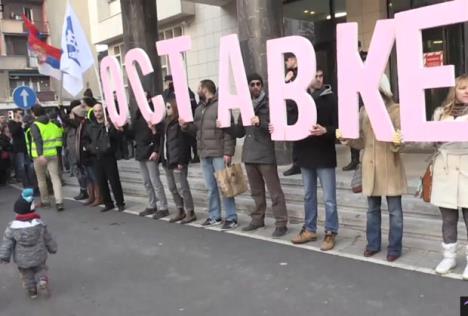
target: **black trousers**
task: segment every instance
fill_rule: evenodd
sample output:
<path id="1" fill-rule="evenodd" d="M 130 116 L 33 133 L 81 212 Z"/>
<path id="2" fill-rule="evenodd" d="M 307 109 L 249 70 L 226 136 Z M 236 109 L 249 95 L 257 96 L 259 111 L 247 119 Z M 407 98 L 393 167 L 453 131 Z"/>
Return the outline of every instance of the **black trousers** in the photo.
<path id="1" fill-rule="evenodd" d="M 107 155 L 95 159 L 95 163 L 97 180 L 105 205 L 109 206 L 114 204 L 111 197 L 109 188 L 109 184 L 110 184 L 117 206 L 124 206 L 124 200 L 122 188 L 116 159 L 113 155 Z"/>

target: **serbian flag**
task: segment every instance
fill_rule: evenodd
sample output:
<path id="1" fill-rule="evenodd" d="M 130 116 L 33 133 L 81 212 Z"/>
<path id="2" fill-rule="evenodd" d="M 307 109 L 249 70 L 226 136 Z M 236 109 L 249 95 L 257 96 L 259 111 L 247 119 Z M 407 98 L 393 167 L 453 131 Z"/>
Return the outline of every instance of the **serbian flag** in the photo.
<path id="1" fill-rule="evenodd" d="M 38 65 L 38 69 L 39 73 L 48 76 L 50 76 L 61 81 L 60 61 L 62 53 L 60 49 L 49 45 L 44 41 L 40 39 L 39 31 L 35 25 L 24 15 L 22 17 L 26 27 L 28 31 L 28 41 L 29 49 L 33 56 L 37 57 Z"/>

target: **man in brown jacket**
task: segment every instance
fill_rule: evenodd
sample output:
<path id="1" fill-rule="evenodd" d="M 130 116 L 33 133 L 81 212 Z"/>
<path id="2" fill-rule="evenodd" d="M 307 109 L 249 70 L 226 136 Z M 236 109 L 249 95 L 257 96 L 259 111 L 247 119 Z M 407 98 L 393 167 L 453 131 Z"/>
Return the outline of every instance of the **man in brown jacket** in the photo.
<path id="1" fill-rule="evenodd" d="M 216 126 L 218 111 L 218 102 L 216 94 L 216 87 L 212 80 L 202 80 L 200 84 L 198 91 L 201 103 L 195 111 L 193 123 L 186 123 L 182 119 L 178 121 L 184 131 L 193 135 L 196 135 L 198 151 L 208 192 L 209 204 L 209 216 L 203 225 L 208 226 L 218 225 L 222 223 L 219 191 L 214 172 L 225 169 L 225 166 L 230 164 L 235 150 L 235 139 L 228 133 Z M 222 197 L 223 204 L 226 214 L 223 229 L 231 229 L 237 227 L 237 213 L 234 198 L 228 198 Z"/>

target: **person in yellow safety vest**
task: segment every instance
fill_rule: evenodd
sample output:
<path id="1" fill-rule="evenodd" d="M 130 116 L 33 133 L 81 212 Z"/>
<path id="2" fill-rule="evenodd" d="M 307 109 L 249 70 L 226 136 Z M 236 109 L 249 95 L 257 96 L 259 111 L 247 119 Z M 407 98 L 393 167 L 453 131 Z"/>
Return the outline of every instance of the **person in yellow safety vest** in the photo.
<path id="1" fill-rule="evenodd" d="M 59 162 L 59 158 L 57 151 L 58 138 L 59 134 L 57 130 L 57 126 L 49 120 L 44 108 L 39 105 L 35 105 L 32 110 L 35 117 L 35 122 L 30 126 L 31 140 L 31 156 L 34 161 L 34 167 L 38 183 L 41 199 L 41 206 L 46 207 L 50 206 L 49 193 L 46 178 L 46 169 L 50 176 L 54 192 L 56 207 L 57 211 L 64 211 L 62 185 L 60 177 Z"/>

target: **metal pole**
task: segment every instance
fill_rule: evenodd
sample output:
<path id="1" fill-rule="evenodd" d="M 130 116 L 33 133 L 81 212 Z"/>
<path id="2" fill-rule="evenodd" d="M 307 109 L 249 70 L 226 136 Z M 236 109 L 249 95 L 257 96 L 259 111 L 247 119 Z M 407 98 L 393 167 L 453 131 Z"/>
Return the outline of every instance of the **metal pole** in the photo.
<path id="1" fill-rule="evenodd" d="M 58 107 L 63 106 L 63 72 L 61 72 L 60 75 L 60 87 L 58 97 L 59 105 L 60 106 Z"/>

